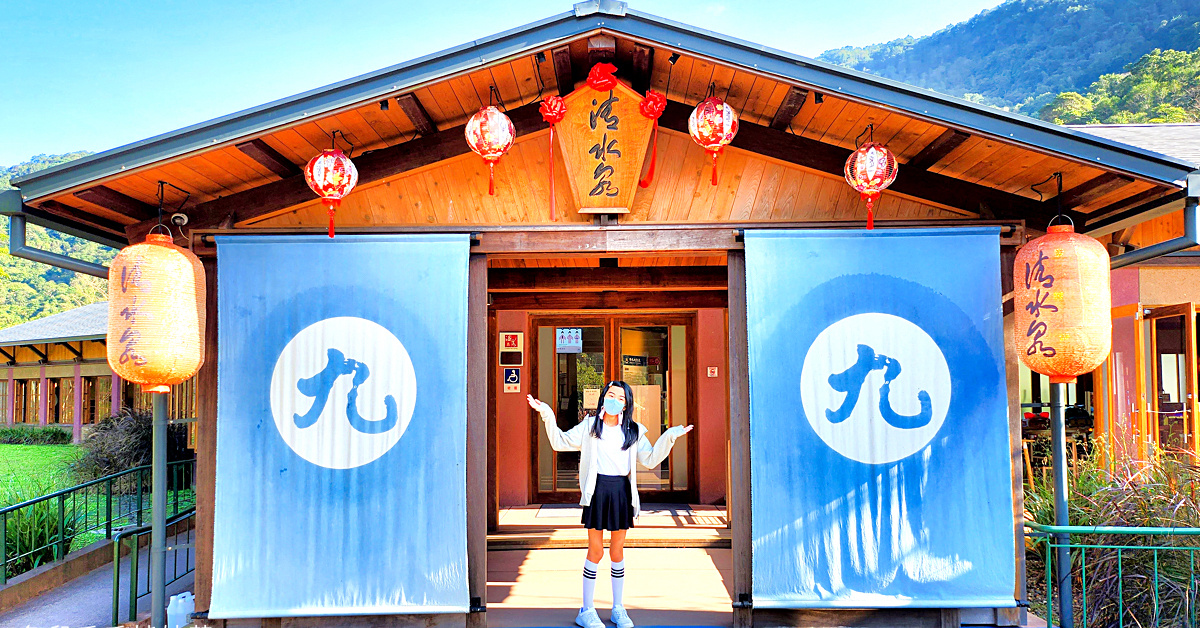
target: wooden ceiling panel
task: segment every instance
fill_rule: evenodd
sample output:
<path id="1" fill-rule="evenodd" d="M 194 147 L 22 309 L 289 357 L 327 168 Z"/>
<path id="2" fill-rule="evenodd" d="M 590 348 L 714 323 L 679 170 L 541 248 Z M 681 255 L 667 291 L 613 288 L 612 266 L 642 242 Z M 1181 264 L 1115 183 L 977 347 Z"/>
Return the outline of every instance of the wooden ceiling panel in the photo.
<path id="1" fill-rule="evenodd" d="M 867 113 L 868 107 L 848 101 L 838 116 L 822 129 L 816 129 L 813 138 L 826 143 L 842 146 L 853 146 L 855 142 L 854 138 L 864 130 L 857 122 Z M 862 139 L 866 141 L 866 135 Z"/>
<path id="2" fill-rule="evenodd" d="M 187 165 L 187 161 L 164 164 L 157 169 L 161 174 L 163 179 L 181 187 L 192 193 L 189 204 L 205 201 L 229 193 L 229 190 L 222 185 L 199 173 Z"/>
<path id="3" fill-rule="evenodd" d="M 679 59 L 673 68 L 668 74 L 669 83 L 667 95 L 668 99 L 682 102 L 686 102 L 686 96 L 691 78 L 694 59 L 684 56 Z"/>
<path id="4" fill-rule="evenodd" d="M 393 107 L 399 112 L 399 106 L 393 102 L 389 102 L 387 111 L 383 111 L 377 103 L 362 107 L 353 112 L 362 118 L 377 136 L 387 145 L 398 143 L 404 139 L 403 134 L 391 115 Z"/>
<path id="5" fill-rule="evenodd" d="M 268 181 L 277 180 L 282 177 L 234 146 L 227 146 L 212 152 L 221 154 L 223 158 L 228 159 L 227 163 L 236 162 L 239 166 L 239 172 L 244 172 L 248 180 L 259 185 Z M 253 173 L 253 178 L 249 177 Z"/>
<path id="6" fill-rule="evenodd" d="M 66 195 L 58 198 L 56 202 L 89 214 L 126 226 L 136 223 L 138 220 L 129 216 L 83 200 L 70 195 Z"/>
<path id="7" fill-rule="evenodd" d="M 898 147 L 894 152 L 901 163 L 908 161 L 917 155 L 923 148 L 943 134 L 947 129 L 944 127 L 933 125 L 928 125 L 928 128 L 905 147 Z"/>
<path id="8" fill-rule="evenodd" d="M 687 85 L 684 92 L 683 103 L 697 103 L 704 99 L 708 92 L 715 68 L 714 64 L 706 60 L 696 58 L 692 64 Z M 723 86 L 717 86 L 717 94 L 723 94 Z"/>
<path id="9" fill-rule="evenodd" d="M 1001 148 L 1002 144 L 988 138 L 976 136 L 972 136 L 933 167 L 929 168 L 929 172 L 955 177 L 960 176 L 969 169 L 988 157 L 993 153 Z"/>
<path id="10" fill-rule="evenodd" d="M 728 80 L 728 94 L 727 101 L 733 109 L 739 112 L 739 116 L 744 115 L 744 110 L 747 103 L 750 91 L 757 77 L 747 72 L 739 70 L 735 70 Z"/>
<path id="11" fill-rule="evenodd" d="M 1154 184 L 1142 181 L 1134 181 L 1115 190 L 1074 208 L 1075 209 L 1086 213 L 1090 213 L 1101 210 L 1113 204 L 1136 195 L 1158 187 Z"/>
<path id="12" fill-rule="evenodd" d="M 822 104 L 817 105 L 814 115 L 808 120 L 804 129 L 800 134 L 811 139 L 817 139 L 823 135 L 828 126 L 838 119 L 848 102 L 844 100 L 825 96 Z"/>
<path id="13" fill-rule="evenodd" d="M 429 97 L 420 96 L 421 90 L 417 92 L 421 101 L 425 105 L 431 116 L 434 116 L 439 128 L 444 129 L 462 124 L 468 117 L 467 111 L 460 102 L 448 82 L 439 82 L 428 87 Z M 471 115 L 476 112 L 477 107 L 470 110 Z M 440 115 L 433 110 L 440 109 Z"/>
<path id="14" fill-rule="evenodd" d="M 262 139 L 269 145 L 294 163 L 302 166 L 319 153 L 320 149 L 310 143 L 293 128 L 278 131 Z"/>

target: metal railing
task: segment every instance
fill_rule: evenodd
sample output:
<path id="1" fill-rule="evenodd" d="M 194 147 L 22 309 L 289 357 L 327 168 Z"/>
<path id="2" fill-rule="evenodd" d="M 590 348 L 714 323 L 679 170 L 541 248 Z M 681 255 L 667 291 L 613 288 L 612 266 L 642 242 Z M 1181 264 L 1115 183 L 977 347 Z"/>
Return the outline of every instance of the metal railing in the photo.
<path id="1" fill-rule="evenodd" d="M 151 466 L 145 465 L 107 476 L 0 509 L 0 585 L 6 584 L 8 579 L 44 564 L 61 560 L 71 551 L 104 538 L 112 539 L 114 530 L 126 526 L 139 526 L 149 518 L 152 491 Z M 195 504 L 195 459 L 168 463 L 167 486 L 168 516 L 177 515 Z"/>
<path id="2" fill-rule="evenodd" d="M 151 525 L 144 525 L 119 532 L 113 539 L 112 626 L 120 625 L 120 607 L 122 598 L 126 599 L 127 617 L 126 622 L 136 621 L 138 600 L 149 595 L 151 589 L 149 562 L 151 553 L 148 547 L 144 555 L 141 551 L 143 538 L 151 536 Z M 194 540 L 195 528 L 195 511 L 194 506 L 166 520 L 166 531 L 167 573 L 166 584 L 170 585 L 194 571 L 195 567 Z M 128 548 L 129 563 L 126 584 L 128 588 L 123 597 L 121 584 L 121 558 L 123 546 Z"/>
<path id="3" fill-rule="evenodd" d="M 1200 528 L 1080 526 L 1049 526 L 1026 521 L 1027 537 L 1044 546 L 1047 626 L 1056 626 L 1056 595 L 1062 583 L 1054 582 L 1054 559 L 1057 548 L 1067 548 L 1071 556 L 1071 583 L 1074 594 L 1074 625 L 1088 627 L 1161 626 L 1199 628 L 1197 606 L 1200 581 L 1197 577 L 1196 553 L 1200 550 Z M 1078 536 L 1102 537 L 1101 542 L 1085 543 L 1075 541 Z M 1167 543 L 1184 536 L 1180 545 Z M 1065 544 L 1056 539 L 1067 538 Z"/>

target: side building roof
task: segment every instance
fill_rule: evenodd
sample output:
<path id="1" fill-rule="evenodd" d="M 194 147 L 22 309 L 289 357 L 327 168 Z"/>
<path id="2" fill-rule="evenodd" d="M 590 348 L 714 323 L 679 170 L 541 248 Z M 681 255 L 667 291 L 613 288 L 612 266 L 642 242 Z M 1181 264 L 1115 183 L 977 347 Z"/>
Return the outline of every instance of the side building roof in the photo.
<path id="1" fill-rule="evenodd" d="M 0 330 L 0 346 L 8 346 L 89 340 L 100 340 L 106 338 L 108 319 L 108 301 L 84 306 Z"/>

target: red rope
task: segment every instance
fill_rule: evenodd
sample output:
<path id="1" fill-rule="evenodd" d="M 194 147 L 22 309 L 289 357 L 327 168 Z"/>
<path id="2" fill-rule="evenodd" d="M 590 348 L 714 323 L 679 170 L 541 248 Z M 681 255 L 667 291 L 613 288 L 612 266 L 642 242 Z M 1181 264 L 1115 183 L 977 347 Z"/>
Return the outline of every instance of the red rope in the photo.
<path id="1" fill-rule="evenodd" d="M 646 177 L 638 183 L 641 188 L 648 188 L 653 179 L 655 171 L 657 148 L 657 134 L 658 128 L 657 119 L 655 119 L 653 123 L 653 130 L 652 149 L 651 162 Z"/>
<path id="2" fill-rule="evenodd" d="M 494 162 L 489 161 L 487 162 L 489 169 L 489 195 L 494 196 Z"/>
<path id="3" fill-rule="evenodd" d="M 556 221 L 555 199 L 554 180 L 554 152 L 553 148 L 554 142 L 554 125 L 550 125 L 549 142 L 549 162 L 548 160 L 549 176 L 550 206 L 550 219 L 552 222 Z"/>

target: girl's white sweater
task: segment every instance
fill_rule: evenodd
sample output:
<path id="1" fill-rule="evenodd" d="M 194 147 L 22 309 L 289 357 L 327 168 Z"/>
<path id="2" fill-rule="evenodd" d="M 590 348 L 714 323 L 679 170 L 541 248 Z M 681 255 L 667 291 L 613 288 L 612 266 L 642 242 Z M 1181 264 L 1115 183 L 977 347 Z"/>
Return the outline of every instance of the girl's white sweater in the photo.
<path id="1" fill-rule="evenodd" d="M 580 502 L 581 506 L 588 506 L 594 492 L 597 477 L 596 452 L 600 440 L 590 435 L 591 418 L 585 419 L 566 432 L 559 429 L 552 410 L 545 406 L 540 414 L 546 428 L 548 438 L 552 448 L 557 451 L 581 451 L 579 478 L 582 496 Z M 652 446 L 646 435 L 646 427 L 635 422 L 639 435 L 636 443 L 627 450 L 630 457 L 630 470 L 629 478 L 635 519 L 640 513 L 640 503 L 636 479 L 636 464 L 640 463 L 648 468 L 656 467 L 668 456 L 675 442 L 684 432 L 684 426 L 670 427 Z"/>

